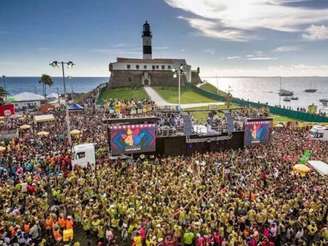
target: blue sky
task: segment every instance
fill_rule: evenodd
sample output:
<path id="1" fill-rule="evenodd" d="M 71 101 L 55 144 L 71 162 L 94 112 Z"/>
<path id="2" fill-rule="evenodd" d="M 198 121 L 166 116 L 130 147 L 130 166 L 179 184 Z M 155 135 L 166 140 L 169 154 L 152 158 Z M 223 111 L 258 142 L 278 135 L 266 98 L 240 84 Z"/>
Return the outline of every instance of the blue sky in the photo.
<path id="1" fill-rule="evenodd" d="M 299 76 L 328 76 L 328 1 L 324 0 L 125 0 L 118 1 L 112 0 L 0 0 L 0 74 L 11 76 L 21 75 L 38 76 L 43 73 L 60 76 L 60 71 L 48 66 L 50 60 L 73 60 L 77 65 L 67 72 L 73 76 L 108 76 L 108 63 L 119 57 L 141 57 L 141 35 L 142 25 L 146 19 L 151 23 L 153 34 L 153 57 L 184 58 L 195 68 L 199 65 L 203 76 Z"/>

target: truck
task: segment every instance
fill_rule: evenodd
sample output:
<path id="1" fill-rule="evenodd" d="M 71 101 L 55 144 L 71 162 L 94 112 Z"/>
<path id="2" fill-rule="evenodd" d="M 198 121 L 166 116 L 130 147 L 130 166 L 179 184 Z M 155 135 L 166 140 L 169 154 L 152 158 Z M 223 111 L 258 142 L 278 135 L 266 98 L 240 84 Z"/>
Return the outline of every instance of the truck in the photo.
<path id="1" fill-rule="evenodd" d="M 310 133 L 310 135 L 311 139 L 315 140 L 328 141 L 328 127 L 319 125 L 315 125 L 311 128 Z"/>
<path id="2" fill-rule="evenodd" d="M 91 143 L 84 143 L 86 144 L 82 144 L 73 146 L 72 153 L 73 157 L 72 160 L 72 164 L 73 168 L 77 166 L 84 168 L 88 166 L 89 165 L 94 168 L 96 163 L 95 146 L 95 144 Z"/>

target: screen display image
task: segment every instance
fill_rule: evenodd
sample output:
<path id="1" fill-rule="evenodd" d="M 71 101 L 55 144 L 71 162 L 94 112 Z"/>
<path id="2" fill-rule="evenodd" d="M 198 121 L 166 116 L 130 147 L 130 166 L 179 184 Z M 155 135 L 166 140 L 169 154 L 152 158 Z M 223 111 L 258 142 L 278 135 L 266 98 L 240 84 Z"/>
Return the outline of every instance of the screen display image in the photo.
<path id="1" fill-rule="evenodd" d="M 155 124 L 140 124 L 136 125 L 129 125 L 111 126 L 111 149 L 112 155 L 126 154 L 139 153 L 154 152 L 156 148 Z"/>
<path id="2" fill-rule="evenodd" d="M 272 119 L 264 119 L 266 120 L 260 119 L 256 120 L 252 119 L 253 120 L 246 120 L 245 125 L 245 130 L 244 143 L 247 147 L 247 145 L 262 143 L 262 144 L 266 144 L 270 142 L 271 135 L 272 129 Z"/>

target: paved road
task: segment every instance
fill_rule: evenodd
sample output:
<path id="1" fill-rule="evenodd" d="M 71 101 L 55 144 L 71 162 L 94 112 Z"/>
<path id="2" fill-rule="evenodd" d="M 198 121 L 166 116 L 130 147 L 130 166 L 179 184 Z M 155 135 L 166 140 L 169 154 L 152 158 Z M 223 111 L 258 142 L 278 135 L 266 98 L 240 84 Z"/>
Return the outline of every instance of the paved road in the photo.
<path id="1" fill-rule="evenodd" d="M 148 86 L 145 86 L 144 88 L 146 92 L 151 99 L 153 101 L 159 106 L 165 106 L 170 105 L 168 106 L 172 106 L 175 104 L 169 103 L 162 98 L 154 89 Z"/>
<path id="2" fill-rule="evenodd" d="M 159 106 L 175 106 L 179 105 L 177 104 L 170 103 L 165 100 L 152 88 L 147 86 L 148 87 L 144 87 L 145 90 L 148 95 L 151 99 L 153 101 Z M 222 102 L 215 102 L 211 103 L 197 103 L 181 104 L 181 107 L 184 109 L 192 108 L 196 107 L 200 107 L 212 105 L 224 105 L 224 103 Z"/>

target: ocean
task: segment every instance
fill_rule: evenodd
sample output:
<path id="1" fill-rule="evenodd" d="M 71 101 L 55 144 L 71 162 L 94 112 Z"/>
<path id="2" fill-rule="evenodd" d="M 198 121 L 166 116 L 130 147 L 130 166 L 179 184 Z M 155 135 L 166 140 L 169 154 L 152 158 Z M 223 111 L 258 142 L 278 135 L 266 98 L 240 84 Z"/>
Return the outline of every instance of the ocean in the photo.
<path id="1" fill-rule="evenodd" d="M 38 94 L 43 95 L 43 89 L 42 84 L 39 83 L 40 77 L 6 77 L 5 80 L 5 86 L 10 95 L 14 95 L 23 92 L 32 92 Z M 108 81 L 110 77 L 73 77 L 69 78 L 66 78 L 66 88 L 67 92 L 78 92 L 78 93 L 91 91 L 101 84 Z M 62 77 L 52 77 L 54 82 L 52 86 L 46 88 L 48 94 L 55 92 L 63 93 L 63 86 Z M 0 86 L 4 86 L 3 80 L 0 76 Z"/>
<path id="2" fill-rule="evenodd" d="M 319 101 L 320 99 L 327 98 L 328 100 L 328 77 L 285 77 L 281 78 L 281 88 L 292 91 L 294 92 L 294 96 L 298 97 L 298 100 L 289 102 L 284 102 L 282 97 L 280 98 L 278 94 L 280 87 L 280 77 L 219 77 L 217 78 L 203 78 L 221 90 L 226 91 L 230 89 L 233 96 L 256 102 L 268 103 L 271 105 L 281 105 L 294 108 L 301 107 L 307 108 L 307 106 L 313 103 L 317 105 L 319 109 L 324 109 L 323 105 Z M 42 85 L 38 82 L 40 78 L 38 77 L 8 77 L 6 80 L 6 90 L 12 95 L 25 91 L 42 94 Z M 66 80 L 66 87 L 68 92 L 87 92 L 97 87 L 98 85 L 108 81 L 109 77 L 73 77 Z M 63 93 L 63 85 L 61 77 L 53 77 L 54 83 L 49 89 L 47 86 L 47 94 L 59 91 L 59 93 Z M 303 91 L 306 89 L 317 89 L 316 93 L 307 93 Z M 3 86 L 3 81 L 0 77 L 0 86 Z"/>
<path id="3" fill-rule="evenodd" d="M 269 103 L 269 105 L 280 105 L 296 109 L 300 107 L 306 108 L 313 103 L 318 106 L 318 109 L 327 111 L 328 109 L 321 104 L 319 100 L 322 99 L 328 99 L 328 77 L 283 77 L 280 79 L 280 77 L 219 77 L 217 78 L 204 78 L 210 83 L 221 90 L 226 91 L 230 90 L 233 96 L 247 100 L 264 103 Z M 281 88 L 293 92 L 295 97 L 298 97 L 298 100 L 287 102 L 283 101 L 283 97 L 280 97 L 278 93 L 280 89 L 280 82 L 281 80 Z M 317 89 L 316 93 L 307 93 L 303 91 L 306 89 Z"/>

